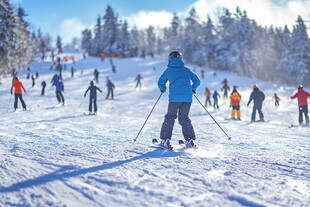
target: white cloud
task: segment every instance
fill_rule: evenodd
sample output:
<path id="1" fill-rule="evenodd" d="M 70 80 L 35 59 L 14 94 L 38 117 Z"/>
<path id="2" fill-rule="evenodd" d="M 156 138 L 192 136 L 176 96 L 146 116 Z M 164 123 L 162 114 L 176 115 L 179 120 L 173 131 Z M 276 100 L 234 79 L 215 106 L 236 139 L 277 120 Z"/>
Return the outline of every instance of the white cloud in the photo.
<path id="1" fill-rule="evenodd" d="M 73 37 L 77 37 L 80 38 L 82 30 L 83 30 L 88 27 L 82 24 L 82 23 L 78 18 L 72 17 L 74 18 L 65 19 L 61 22 L 60 27 L 60 35 L 62 38 L 63 43 L 70 43 Z"/>
<path id="2" fill-rule="evenodd" d="M 305 20 L 310 20 L 310 1 L 296 0 L 288 0 L 282 1 L 277 4 L 270 0 L 198 0 L 188 8 L 196 7 L 195 8 L 199 16 L 205 19 L 208 13 L 211 17 L 214 16 L 214 12 L 220 7 L 228 8 L 231 12 L 235 12 L 237 6 L 239 6 L 242 11 L 246 9 L 249 18 L 255 19 L 258 24 L 266 26 L 270 26 L 271 24 L 277 26 L 281 26 L 288 25 L 289 28 L 291 28 L 296 24 L 297 16 L 299 15 Z"/>
<path id="3" fill-rule="evenodd" d="M 140 11 L 137 13 L 120 19 L 125 19 L 131 27 L 135 25 L 137 28 L 142 29 L 149 27 L 150 25 L 154 26 L 165 27 L 169 27 L 173 14 L 167 11 L 152 11 L 150 12 Z"/>

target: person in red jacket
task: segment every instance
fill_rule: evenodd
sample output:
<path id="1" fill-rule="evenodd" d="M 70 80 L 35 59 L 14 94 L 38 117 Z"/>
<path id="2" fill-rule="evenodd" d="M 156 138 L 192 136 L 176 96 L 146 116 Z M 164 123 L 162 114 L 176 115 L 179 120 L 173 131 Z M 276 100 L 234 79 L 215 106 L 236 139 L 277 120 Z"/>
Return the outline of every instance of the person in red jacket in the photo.
<path id="1" fill-rule="evenodd" d="M 15 100 L 14 103 L 14 110 L 16 111 L 18 104 L 18 100 L 19 98 L 22 104 L 23 110 L 27 110 L 26 105 L 22 97 L 22 89 L 26 94 L 26 91 L 22 83 L 21 81 L 20 83 L 19 77 L 16 77 L 12 84 L 10 92 L 11 92 L 12 95 L 13 93 L 13 87 L 14 89 Z"/>
<path id="2" fill-rule="evenodd" d="M 310 125 L 309 124 L 308 107 L 307 98 L 310 97 L 310 94 L 307 92 L 303 90 L 303 86 L 301 84 L 298 88 L 298 89 L 297 93 L 293 94 L 295 95 L 290 98 L 293 99 L 297 98 L 298 102 L 299 110 L 299 124 L 301 125 L 303 123 L 303 119 L 302 115 L 304 114 L 306 121 L 306 125 Z"/>

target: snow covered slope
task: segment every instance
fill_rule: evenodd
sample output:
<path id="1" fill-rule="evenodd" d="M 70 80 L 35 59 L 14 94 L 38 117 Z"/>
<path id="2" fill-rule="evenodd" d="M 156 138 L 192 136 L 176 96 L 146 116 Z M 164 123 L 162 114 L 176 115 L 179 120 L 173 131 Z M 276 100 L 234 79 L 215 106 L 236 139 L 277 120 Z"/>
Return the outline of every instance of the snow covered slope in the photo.
<path id="1" fill-rule="evenodd" d="M 310 206 L 310 151 L 309 136 L 310 128 L 288 128 L 292 124 L 297 124 L 297 103 L 288 99 L 297 89 L 241 77 L 229 73 L 217 72 L 217 76 L 213 77 L 213 71 L 206 71 L 206 76 L 197 92 L 197 96 L 204 102 L 204 89 L 207 85 L 212 91 L 221 89 L 221 81 L 227 77 L 229 86 L 238 85 L 243 99 L 241 107 L 242 121 L 229 121 L 230 113 L 228 100 L 220 100 L 220 111 L 208 110 L 232 138 L 230 142 L 195 99 L 193 103 L 190 116 L 197 135 L 198 150 L 183 149 L 177 145 L 178 139 L 182 138 L 181 128 L 176 120 L 172 142 L 176 151 L 165 151 L 152 146 L 151 140 L 159 137 L 160 128 L 167 109 L 167 100 L 168 92 L 164 94 L 136 142 L 133 141 L 160 93 L 157 88 L 157 80 L 167 65 L 165 57 L 125 59 L 114 60 L 118 72 L 113 74 L 108 60 L 102 61 L 97 58 L 89 57 L 85 60 L 77 58 L 74 66 L 77 70 L 75 77 L 71 79 L 70 64 L 63 74 L 64 78 L 66 105 L 58 107 L 54 89 L 49 84 L 54 72 L 50 71 L 47 63 L 33 64 L 31 68 L 33 72 L 38 71 L 40 75 L 35 88 L 31 88 L 31 81 L 25 79 L 26 75 L 22 72 L 20 76 L 28 92 L 24 96 L 27 106 L 33 110 L 13 112 L 13 97 L 9 93 L 11 78 L 2 79 L 0 93 L 0 206 L 133 206 L 254 206 Z M 263 109 L 267 123 L 257 123 L 249 124 L 251 108 L 245 107 L 254 83 L 259 84 L 261 90 L 265 92 L 266 100 Z M 105 92 L 98 95 L 98 116 L 87 116 L 83 114 L 88 111 L 88 98 L 82 97 L 93 77 L 93 69 L 98 67 L 100 82 L 96 85 Z M 106 91 L 105 84 L 108 75 L 115 84 L 115 100 L 105 100 Z M 142 90 L 135 90 L 134 80 L 139 72 L 144 77 Z M 274 91 L 281 97 L 280 107 L 276 109 L 272 100 Z M 45 97 L 40 96 L 40 83 L 44 80 L 48 83 Z"/>

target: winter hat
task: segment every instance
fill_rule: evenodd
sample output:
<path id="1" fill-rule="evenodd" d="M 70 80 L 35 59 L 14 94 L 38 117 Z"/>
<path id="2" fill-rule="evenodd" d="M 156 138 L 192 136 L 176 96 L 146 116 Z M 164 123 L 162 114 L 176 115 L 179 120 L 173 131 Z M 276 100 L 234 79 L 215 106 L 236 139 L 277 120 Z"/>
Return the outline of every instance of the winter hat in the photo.
<path id="1" fill-rule="evenodd" d="M 94 80 L 90 81 L 90 85 L 93 86 L 94 85 L 94 81 L 92 81 Z"/>
<path id="2" fill-rule="evenodd" d="M 177 57 L 182 59 L 182 53 L 178 51 L 173 51 L 169 54 L 168 58 L 169 62 L 170 60 Z"/>
<path id="3" fill-rule="evenodd" d="M 258 85 L 256 83 L 253 87 L 253 90 L 258 89 Z"/>

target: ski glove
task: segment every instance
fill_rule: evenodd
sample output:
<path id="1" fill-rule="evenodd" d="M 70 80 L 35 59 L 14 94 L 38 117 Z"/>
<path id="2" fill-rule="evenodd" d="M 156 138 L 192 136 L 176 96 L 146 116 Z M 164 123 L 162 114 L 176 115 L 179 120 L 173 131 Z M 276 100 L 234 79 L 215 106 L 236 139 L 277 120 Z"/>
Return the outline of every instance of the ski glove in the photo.
<path id="1" fill-rule="evenodd" d="M 161 93 L 165 93 L 167 91 L 165 90 L 161 90 Z"/>
<path id="2" fill-rule="evenodd" d="M 196 94 L 196 91 L 194 90 L 191 91 L 195 94 Z"/>

